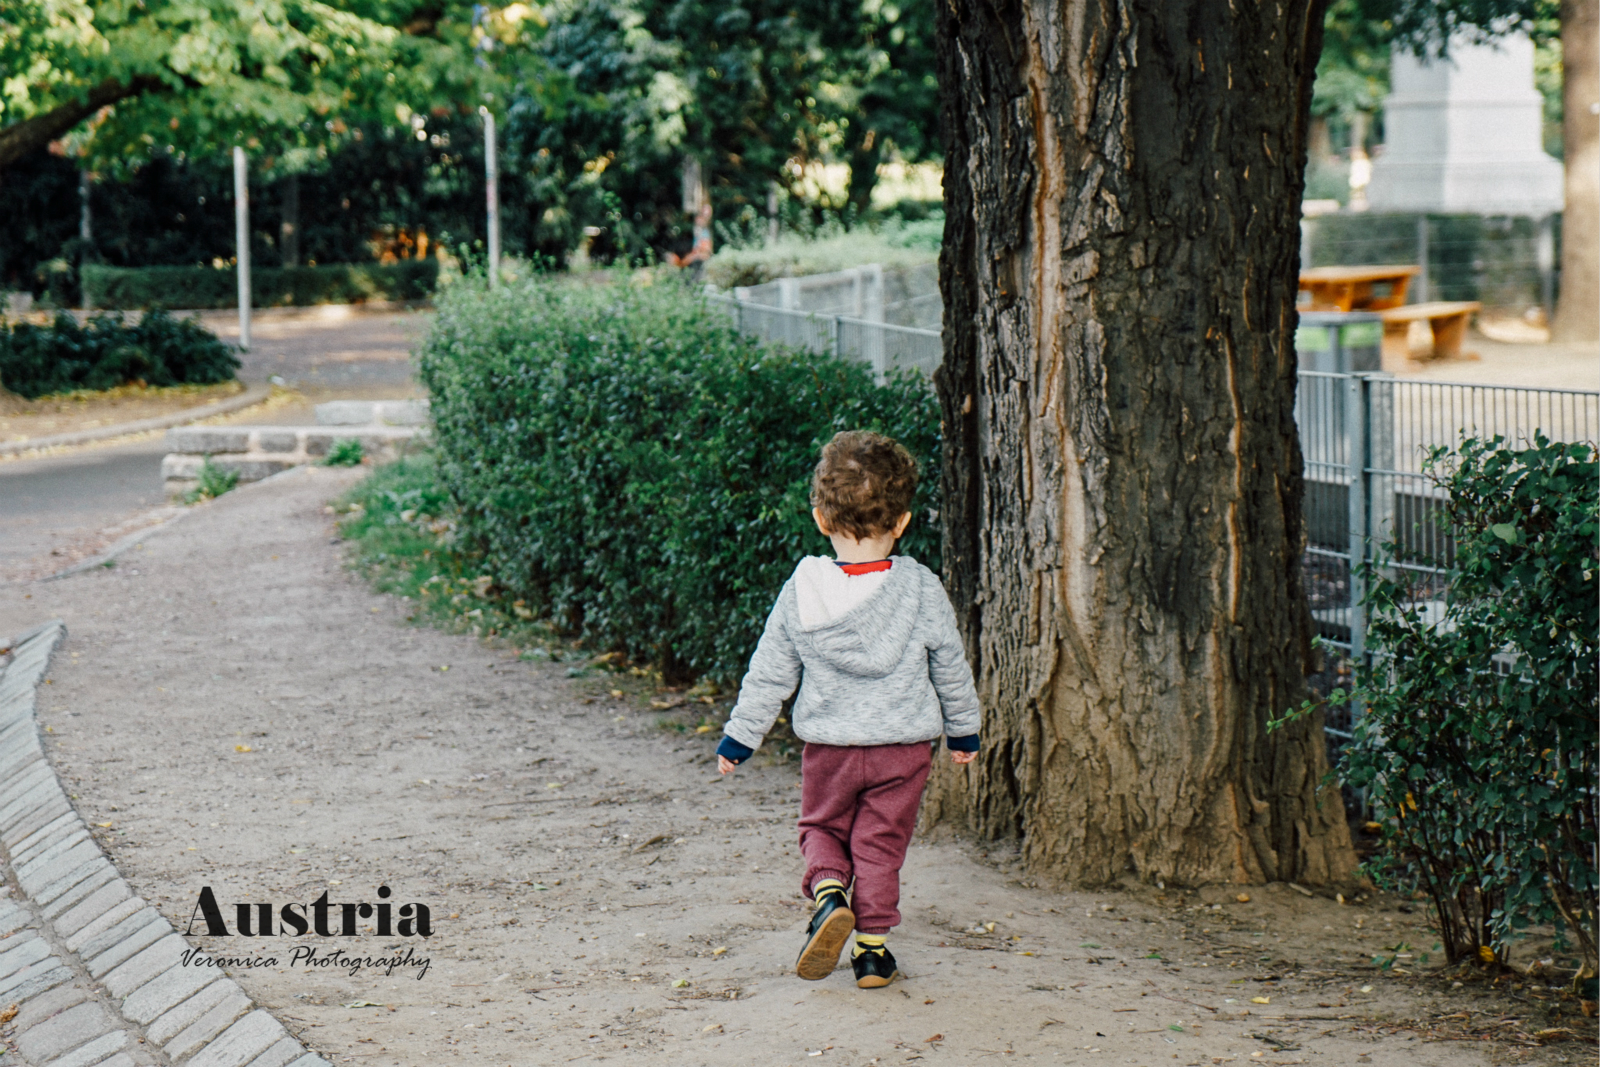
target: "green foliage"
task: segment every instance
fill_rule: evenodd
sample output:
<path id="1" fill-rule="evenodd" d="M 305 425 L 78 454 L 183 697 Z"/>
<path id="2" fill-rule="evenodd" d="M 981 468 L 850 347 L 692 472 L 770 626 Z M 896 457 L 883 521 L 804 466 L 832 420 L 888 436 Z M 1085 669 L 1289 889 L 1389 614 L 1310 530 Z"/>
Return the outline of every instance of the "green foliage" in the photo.
<path id="1" fill-rule="evenodd" d="M 370 300 L 416 300 L 428 298 L 437 282 L 439 267 L 437 260 L 429 259 L 383 264 L 334 264 L 311 267 L 258 269 L 251 272 L 252 303 L 262 307 L 364 302 Z M 199 309 L 237 307 L 237 274 L 232 268 L 188 267 L 109 267 L 90 264 L 81 270 L 86 302 L 97 308 L 132 309 L 136 308 Z"/>
<path id="2" fill-rule="evenodd" d="M 210 455 L 205 455 L 197 477 L 196 484 L 185 493 L 184 502 L 190 505 L 219 497 L 236 488 L 239 478 L 239 471 L 224 469 L 212 463 Z"/>
<path id="3" fill-rule="evenodd" d="M 150 385 L 211 384 L 232 380 L 240 364 L 233 350 L 194 320 L 179 320 L 159 311 L 146 314 L 136 326 L 125 325 L 122 314 L 96 315 L 81 327 L 72 315 L 59 312 L 52 326 L 44 327 L 21 323 L 8 326 L 0 321 L 0 386 L 27 398 L 78 390 L 102 390 L 138 380 Z"/>
<path id="4" fill-rule="evenodd" d="M 847 232 L 840 228 L 829 228 L 813 234 L 784 234 L 776 240 L 751 247 L 725 247 L 713 256 L 706 270 L 707 279 L 721 288 L 756 285 L 778 278 L 830 272 L 872 263 L 894 268 L 936 261 L 944 226 L 941 212 L 938 218 L 909 223 L 887 222 L 875 228 L 861 227 Z"/>
<path id="5" fill-rule="evenodd" d="M 1324 118 L 1336 117 L 1347 123 L 1356 112 L 1372 113 L 1380 109 L 1388 91 L 1391 27 L 1389 6 L 1382 0 L 1332 0 L 1324 17 L 1324 40 L 1313 91 L 1312 114 Z"/>
<path id="6" fill-rule="evenodd" d="M 459 537 L 483 555 L 483 574 L 564 633 L 660 666 L 669 677 L 736 678 L 742 673 L 778 589 L 800 556 L 829 549 L 809 519 L 808 479 L 822 443 L 841 428 L 871 428 L 898 438 L 918 457 L 926 472 L 913 526 L 900 550 L 937 568 L 938 411 L 927 382 L 907 377 L 876 388 L 866 367 L 761 346 L 677 283 L 575 286 L 536 279 L 490 291 L 471 283 L 451 288 L 420 356 L 421 374 L 432 395 L 439 477 L 459 507 Z"/>
<path id="7" fill-rule="evenodd" d="M 361 441 L 356 438 L 342 438 L 334 440 L 324 461 L 326 466 L 355 466 L 360 464 L 365 456 Z"/>
<path id="8" fill-rule="evenodd" d="M 1437 449 L 1429 463 L 1440 488 L 1447 491 L 1455 550 L 1441 604 L 1414 570 L 1381 567 L 1370 570 L 1368 645 L 1375 657 L 1353 694 L 1367 705 L 1342 762 L 1347 783 L 1367 790 L 1384 839 L 1371 870 L 1383 880 L 1424 890 L 1434 902 L 1445 952 L 1452 964 L 1491 951 L 1503 961 L 1517 932 L 1531 924 L 1562 923 L 1574 934 L 1592 976 L 1595 963 L 1597 790 L 1597 586 L 1600 504 L 1594 448 L 1590 445 L 1550 443 L 1541 437 L 1533 448 L 1511 450 L 1494 441 L 1466 440 L 1453 456 Z"/>

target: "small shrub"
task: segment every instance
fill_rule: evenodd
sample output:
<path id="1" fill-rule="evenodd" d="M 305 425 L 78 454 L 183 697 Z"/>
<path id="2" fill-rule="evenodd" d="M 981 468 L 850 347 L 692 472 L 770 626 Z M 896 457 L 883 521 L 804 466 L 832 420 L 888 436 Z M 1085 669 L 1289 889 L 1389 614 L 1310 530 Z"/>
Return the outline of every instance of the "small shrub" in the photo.
<path id="1" fill-rule="evenodd" d="M 240 364 L 234 350 L 194 320 L 178 320 L 161 311 L 146 313 L 137 325 L 127 326 L 121 313 L 95 315 L 81 326 L 71 314 L 60 312 L 51 326 L 0 323 L 0 386 L 27 398 L 78 390 L 102 390 L 135 381 L 163 387 L 184 384 L 215 384 L 233 379 Z"/>
<path id="2" fill-rule="evenodd" d="M 361 441 L 357 438 L 341 438 L 333 441 L 324 462 L 328 466 L 357 466 L 363 461 L 364 453 Z"/>
<path id="3" fill-rule="evenodd" d="M 1353 694 L 1367 704 L 1342 761 L 1348 783 L 1368 789 L 1383 844 L 1369 870 L 1382 881 L 1429 895 L 1449 962 L 1505 960 L 1518 931 L 1536 923 L 1564 927 L 1578 943 L 1585 978 L 1595 975 L 1597 916 L 1597 704 L 1597 541 L 1600 507 L 1594 449 L 1588 444 L 1556 444 L 1540 438 L 1532 449 L 1504 449 L 1500 439 L 1464 442 L 1453 455 L 1437 449 L 1429 463 L 1438 486 L 1447 492 L 1455 547 L 1442 608 L 1407 569 L 1372 568 L 1368 642 L 1375 658 Z"/>
<path id="4" fill-rule="evenodd" d="M 661 667 L 669 678 L 735 679 L 741 675 L 778 589 L 802 554 L 830 550 L 809 519 L 808 483 L 821 444 L 838 429 L 867 427 L 904 441 L 924 467 L 915 521 L 900 550 L 938 569 L 938 408 L 925 380 L 904 377 L 877 388 L 865 366 L 762 346 L 677 284 L 568 286 L 535 279 L 491 291 L 471 282 L 451 289 L 420 354 L 421 375 L 431 391 L 439 478 L 459 508 L 459 537 L 483 555 L 483 574 L 561 632 Z"/>
<path id="5" fill-rule="evenodd" d="M 425 258 L 389 264 L 335 264 L 290 268 L 262 268 L 251 270 L 252 305 L 259 307 L 290 306 L 362 302 L 374 300 L 399 301 L 425 300 L 438 284 L 439 261 Z M 145 267 L 129 268 L 87 265 L 81 270 L 85 301 L 95 308 L 219 309 L 237 307 L 237 276 L 234 268 L 188 267 Z"/>
<path id="6" fill-rule="evenodd" d="M 184 502 L 189 505 L 216 498 L 236 488 L 239 478 L 239 471 L 224 469 L 212 463 L 210 455 L 205 455 L 198 474 L 196 484 L 188 490 L 184 497 Z"/>

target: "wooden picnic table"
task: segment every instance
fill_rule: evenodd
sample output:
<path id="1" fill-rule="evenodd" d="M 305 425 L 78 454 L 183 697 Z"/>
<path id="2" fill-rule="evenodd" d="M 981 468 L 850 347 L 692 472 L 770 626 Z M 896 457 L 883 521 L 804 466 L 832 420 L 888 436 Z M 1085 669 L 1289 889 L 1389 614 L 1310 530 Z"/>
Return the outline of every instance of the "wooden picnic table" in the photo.
<path id="1" fill-rule="evenodd" d="M 1409 280 L 1421 272 L 1419 265 L 1335 266 L 1311 268 L 1300 272 L 1299 289 L 1311 293 L 1311 310 L 1364 310 L 1377 311 L 1405 305 Z M 1375 286 L 1387 286 L 1387 291 L 1381 295 L 1374 292 Z"/>

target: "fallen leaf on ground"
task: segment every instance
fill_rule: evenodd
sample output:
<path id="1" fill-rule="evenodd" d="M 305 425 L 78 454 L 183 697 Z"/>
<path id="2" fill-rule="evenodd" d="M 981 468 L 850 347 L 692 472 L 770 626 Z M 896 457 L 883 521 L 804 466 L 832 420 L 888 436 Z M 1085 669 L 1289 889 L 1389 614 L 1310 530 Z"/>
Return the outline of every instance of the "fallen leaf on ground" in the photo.
<path id="1" fill-rule="evenodd" d="M 252 747 L 247 744 L 240 744 L 235 746 L 235 751 L 239 753 L 248 753 L 253 751 Z"/>
<path id="2" fill-rule="evenodd" d="M 1257 1004 L 1270 1004 L 1272 998 L 1266 997 L 1256 996 L 1251 998 L 1251 1002 Z"/>
<path id="3" fill-rule="evenodd" d="M 19 1008 L 19 1004 L 13 1003 L 7 1007 L 4 1011 L 0 1011 L 0 1024 L 9 1022 L 18 1014 Z"/>

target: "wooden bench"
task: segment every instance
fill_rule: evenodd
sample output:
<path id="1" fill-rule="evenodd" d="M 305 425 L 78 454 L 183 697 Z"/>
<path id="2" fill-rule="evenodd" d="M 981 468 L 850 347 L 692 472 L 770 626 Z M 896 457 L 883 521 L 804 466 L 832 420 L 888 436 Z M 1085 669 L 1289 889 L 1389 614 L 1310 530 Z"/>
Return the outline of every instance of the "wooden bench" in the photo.
<path id="1" fill-rule="evenodd" d="M 1405 332 L 1411 323 L 1425 320 L 1430 324 L 1433 340 L 1433 359 L 1459 358 L 1470 317 L 1482 308 L 1479 301 L 1435 301 L 1384 309 L 1377 311 L 1383 321 L 1385 333 L 1391 335 Z"/>

